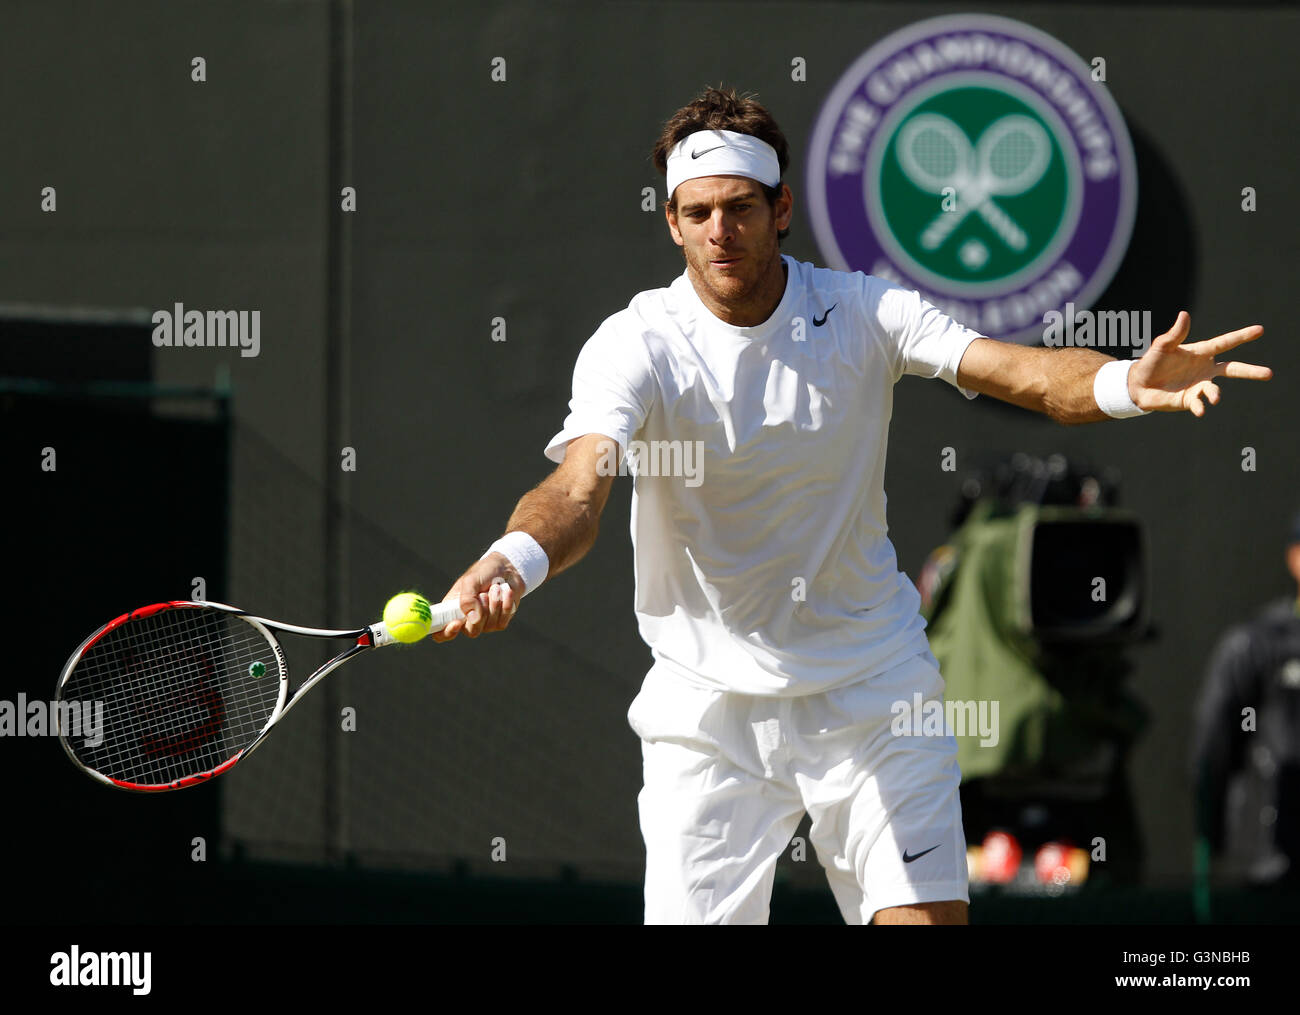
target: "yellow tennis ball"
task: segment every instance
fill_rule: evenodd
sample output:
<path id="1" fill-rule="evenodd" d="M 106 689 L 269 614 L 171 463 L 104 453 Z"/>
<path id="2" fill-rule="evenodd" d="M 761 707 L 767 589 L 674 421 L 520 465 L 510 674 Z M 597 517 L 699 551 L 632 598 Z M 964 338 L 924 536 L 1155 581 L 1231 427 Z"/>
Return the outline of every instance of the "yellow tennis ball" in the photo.
<path id="1" fill-rule="evenodd" d="M 389 632 L 398 642 L 408 644 L 417 642 L 428 636 L 431 631 L 431 608 L 428 600 L 416 593 L 408 592 L 399 594 L 390 599 L 384 609 L 383 620 Z"/>

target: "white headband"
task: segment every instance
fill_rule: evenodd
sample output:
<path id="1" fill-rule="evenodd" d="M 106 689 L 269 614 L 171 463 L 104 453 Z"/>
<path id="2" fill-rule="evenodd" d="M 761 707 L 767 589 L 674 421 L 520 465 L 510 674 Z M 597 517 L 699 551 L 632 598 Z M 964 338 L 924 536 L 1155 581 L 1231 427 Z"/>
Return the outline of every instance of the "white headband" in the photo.
<path id="1" fill-rule="evenodd" d="M 677 186 L 684 181 L 707 176 L 736 175 L 749 178 L 770 187 L 778 185 L 781 177 L 778 157 L 774 148 L 765 142 L 753 136 L 725 130 L 707 130 L 693 133 L 674 146 L 666 160 L 667 190 L 670 201 Z"/>

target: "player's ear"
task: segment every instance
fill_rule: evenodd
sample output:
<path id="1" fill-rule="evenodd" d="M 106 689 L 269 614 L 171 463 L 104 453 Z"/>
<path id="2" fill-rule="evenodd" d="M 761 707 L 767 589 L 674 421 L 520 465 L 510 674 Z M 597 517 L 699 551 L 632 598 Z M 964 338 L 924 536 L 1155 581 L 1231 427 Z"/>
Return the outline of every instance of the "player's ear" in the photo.
<path id="1" fill-rule="evenodd" d="M 792 193 L 788 185 L 782 184 L 781 193 L 776 199 L 773 208 L 778 230 L 785 230 L 789 228 L 793 210 L 793 198 Z"/>

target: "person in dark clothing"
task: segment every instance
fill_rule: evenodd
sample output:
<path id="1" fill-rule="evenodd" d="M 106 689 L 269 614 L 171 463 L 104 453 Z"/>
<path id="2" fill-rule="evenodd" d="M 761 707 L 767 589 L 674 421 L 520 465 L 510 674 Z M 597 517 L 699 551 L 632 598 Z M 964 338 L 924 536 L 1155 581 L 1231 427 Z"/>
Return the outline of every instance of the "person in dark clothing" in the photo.
<path id="1" fill-rule="evenodd" d="M 1193 756 L 1198 844 L 1203 866 L 1211 855 L 1220 859 L 1225 873 L 1257 886 L 1300 883 L 1300 593 L 1273 600 L 1252 619 L 1229 628 L 1220 639 L 1211 658 L 1198 706 Z M 1297 512 L 1287 537 L 1286 564 L 1300 591 L 1300 516 Z"/>

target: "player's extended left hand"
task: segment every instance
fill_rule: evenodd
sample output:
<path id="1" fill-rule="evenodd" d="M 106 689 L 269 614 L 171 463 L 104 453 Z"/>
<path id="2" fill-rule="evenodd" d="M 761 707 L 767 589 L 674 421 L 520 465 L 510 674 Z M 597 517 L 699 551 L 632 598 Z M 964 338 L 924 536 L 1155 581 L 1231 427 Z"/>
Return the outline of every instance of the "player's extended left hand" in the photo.
<path id="1" fill-rule="evenodd" d="M 1128 380 L 1129 395 L 1140 409 L 1152 411 L 1190 411 L 1197 417 L 1203 417 L 1208 409 L 1202 400 L 1217 405 L 1222 395 L 1214 379 L 1220 377 L 1267 380 L 1273 376 L 1269 367 L 1233 361 L 1217 364 L 1214 357 L 1261 336 L 1265 330 L 1258 324 L 1198 342 L 1183 344 L 1190 331 L 1190 314 L 1181 310 L 1172 328 L 1154 339 L 1151 346 L 1129 371 Z"/>

